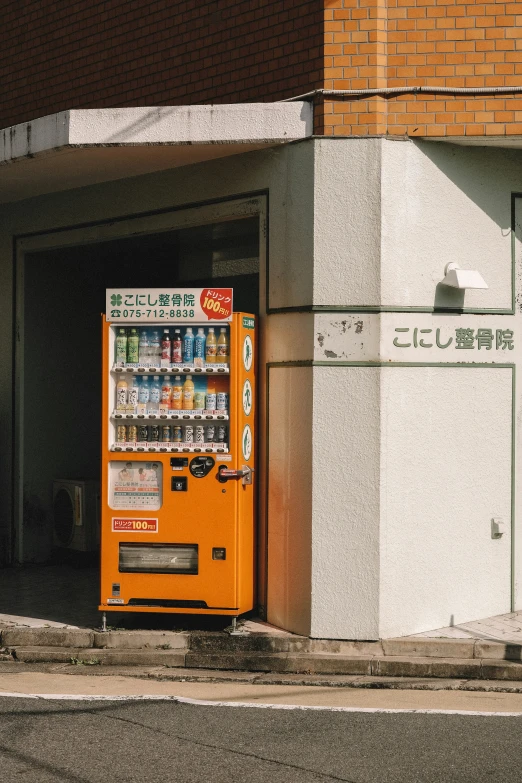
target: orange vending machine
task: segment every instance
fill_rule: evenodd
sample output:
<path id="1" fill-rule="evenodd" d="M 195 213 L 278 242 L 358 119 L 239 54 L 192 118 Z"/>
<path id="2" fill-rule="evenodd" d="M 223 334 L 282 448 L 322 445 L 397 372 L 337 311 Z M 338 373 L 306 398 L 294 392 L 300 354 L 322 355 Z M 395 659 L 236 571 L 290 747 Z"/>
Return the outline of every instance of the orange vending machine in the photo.
<path id="1" fill-rule="evenodd" d="M 101 569 L 100 611 L 120 611 L 171 612 L 230 615 L 235 617 L 254 608 L 254 582 L 255 316 L 232 312 L 232 289 L 108 289 L 103 328 L 102 500 Z"/>

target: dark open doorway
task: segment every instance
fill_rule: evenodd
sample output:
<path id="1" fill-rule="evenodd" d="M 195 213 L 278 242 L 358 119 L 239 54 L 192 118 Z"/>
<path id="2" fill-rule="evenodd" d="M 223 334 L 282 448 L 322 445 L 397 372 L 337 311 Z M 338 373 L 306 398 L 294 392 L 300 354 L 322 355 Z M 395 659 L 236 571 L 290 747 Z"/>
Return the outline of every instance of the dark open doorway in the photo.
<path id="1" fill-rule="evenodd" d="M 233 287 L 235 309 L 258 314 L 259 308 L 259 221 L 256 216 L 191 228 L 31 253 L 24 259 L 23 426 L 22 452 L 23 480 L 23 552 L 19 560 L 26 563 L 49 563 L 53 554 L 53 481 L 59 478 L 98 480 L 100 467 L 101 389 L 101 315 L 105 305 L 105 289 L 118 286 L 133 287 L 214 286 Z"/>

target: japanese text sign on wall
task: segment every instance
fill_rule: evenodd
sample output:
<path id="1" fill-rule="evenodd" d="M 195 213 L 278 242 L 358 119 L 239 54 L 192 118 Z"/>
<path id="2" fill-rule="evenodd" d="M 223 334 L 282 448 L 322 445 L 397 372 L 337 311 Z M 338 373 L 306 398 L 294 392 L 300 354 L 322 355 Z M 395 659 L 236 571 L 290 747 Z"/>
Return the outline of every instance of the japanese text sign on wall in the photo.
<path id="1" fill-rule="evenodd" d="M 497 329 L 479 328 L 475 330 L 470 328 L 455 328 L 454 330 L 438 328 L 434 329 L 428 328 L 423 329 L 417 328 L 395 328 L 395 336 L 393 340 L 393 346 L 400 348 L 429 348 L 436 347 L 440 349 L 445 349 L 453 345 L 454 349 L 472 350 L 489 350 L 493 349 L 507 351 L 514 350 L 514 332 L 509 329 Z"/>
<path id="2" fill-rule="evenodd" d="M 191 322 L 232 321 L 233 299 L 233 290 L 229 288 L 208 288 L 158 289 L 106 289 L 106 320 L 115 323 L 177 321 Z"/>

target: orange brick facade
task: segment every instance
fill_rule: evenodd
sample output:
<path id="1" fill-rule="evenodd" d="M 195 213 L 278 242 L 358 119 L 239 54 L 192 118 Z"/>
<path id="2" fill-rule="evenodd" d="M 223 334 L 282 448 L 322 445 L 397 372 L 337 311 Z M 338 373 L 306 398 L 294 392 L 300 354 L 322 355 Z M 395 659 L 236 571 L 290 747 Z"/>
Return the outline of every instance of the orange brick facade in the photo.
<path id="1" fill-rule="evenodd" d="M 522 133 L 522 94 L 477 94 L 473 95 L 412 93 L 407 88 L 420 87 L 485 88 L 522 86 L 522 2 L 455 0 L 325 0 L 325 58 L 324 85 L 325 89 L 346 90 L 375 88 L 404 88 L 404 93 L 393 96 L 335 100 L 327 98 L 317 111 L 323 116 L 321 131 L 328 135 L 352 135 L 383 134 L 419 136 L 506 135 Z"/>
<path id="2" fill-rule="evenodd" d="M 508 88 L 522 86 L 522 2 L 449 0 L 249 0 L 239 3 L 235 0 L 86 0 L 61 4 L 48 0 L 13 0 L 3 4 L 1 61 L 0 128 L 66 109 L 206 103 L 273 101 L 319 89 L 344 90 L 401 88 L 401 94 L 348 97 L 315 96 L 315 133 L 338 136 L 380 134 L 420 136 L 505 135 L 522 134 L 522 94 L 459 94 L 412 93 L 411 88 Z"/>

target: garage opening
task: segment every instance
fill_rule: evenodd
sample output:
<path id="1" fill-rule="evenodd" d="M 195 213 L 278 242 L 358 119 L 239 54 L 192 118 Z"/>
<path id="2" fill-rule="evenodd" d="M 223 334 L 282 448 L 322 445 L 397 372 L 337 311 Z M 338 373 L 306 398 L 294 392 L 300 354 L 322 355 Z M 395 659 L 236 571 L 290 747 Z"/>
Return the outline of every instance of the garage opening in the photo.
<path id="1" fill-rule="evenodd" d="M 21 438 L 19 459 L 22 483 L 19 494 L 22 500 L 18 524 L 23 526 L 23 535 L 19 537 L 15 520 L 15 561 L 26 564 L 62 563 L 67 566 L 81 563 L 95 568 L 99 552 L 79 553 L 66 543 L 69 510 L 63 496 L 53 505 L 53 486 L 58 479 L 82 481 L 95 488 L 100 472 L 101 392 L 101 315 L 105 307 L 105 288 L 118 287 L 175 287 L 205 286 L 234 287 L 234 309 L 258 314 L 259 310 L 259 216 L 222 221 L 195 227 L 30 253 L 24 256 L 23 290 L 24 332 L 19 365 L 21 372 Z M 93 607 L 98 602 L 97 576 L 92 575 Z M 95 514 L 97 503 L 83 510 L 85 514 Z"/>

